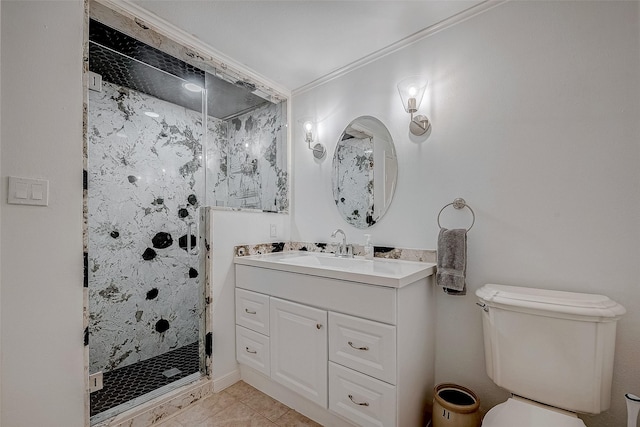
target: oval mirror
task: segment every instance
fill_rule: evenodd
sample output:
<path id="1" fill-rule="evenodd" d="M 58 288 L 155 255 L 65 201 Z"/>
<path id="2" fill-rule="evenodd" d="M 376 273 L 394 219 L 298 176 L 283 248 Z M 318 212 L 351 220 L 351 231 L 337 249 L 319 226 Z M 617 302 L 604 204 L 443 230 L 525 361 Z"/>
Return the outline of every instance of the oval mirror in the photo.
<path id="1" fill-rule="evenodd" d="M 344 130 L 340 137 L 334 154 L 332 178 L 334 199 L 339 212 L 348 223 L 358 228 L 364 229 L 373 225 L 380 220 L 390 205 L 395 189 L 398 169 L 396 153 L 391 135 L 385 125 L 379 120 L 370 116 L 361 116 L 352 121 Z"/>

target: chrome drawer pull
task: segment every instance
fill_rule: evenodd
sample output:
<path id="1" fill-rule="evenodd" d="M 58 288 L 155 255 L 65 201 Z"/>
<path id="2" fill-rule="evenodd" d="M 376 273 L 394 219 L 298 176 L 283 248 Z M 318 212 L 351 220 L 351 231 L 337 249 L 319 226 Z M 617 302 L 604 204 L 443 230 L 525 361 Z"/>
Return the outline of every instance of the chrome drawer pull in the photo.
<path id="1" fill-rule="evenodd" d="M 247 314 L 254 315 L 258 313 L 254 311 L 250 311 L 246 308 L 245 307 L 245 311 Z"/>
<path id="2" fill-rule="evenodd" d="M 347 343 L 353 348 L 357 350 L 368 351 L 369 349 L 369 347 L 368 346 L 362 347 L 358 347 L 354 346 L 354 344 L 350 341 Z"/>
<path id="3" fill-rule="evenodd" d="M 244 348 L 246 349 L 246 352 L 253 354 L 257 354 L 257 351 L 253 351 L 249 349 L 249 347 Z"/>
<path id="4" fill-rule="evenodd" d="M 348 395 L 349 398 L 354 404 L 362 406 L 369 406 L 369 404 L 368 402 L 364 402 L 360 403 L 355 401 L 354 400 L 352 395 Z"/>

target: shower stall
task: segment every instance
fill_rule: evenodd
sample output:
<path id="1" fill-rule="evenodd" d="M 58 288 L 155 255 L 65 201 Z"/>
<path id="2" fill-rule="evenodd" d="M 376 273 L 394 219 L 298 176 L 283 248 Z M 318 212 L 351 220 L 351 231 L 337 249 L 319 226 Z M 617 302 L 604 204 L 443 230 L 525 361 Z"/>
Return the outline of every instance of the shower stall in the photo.
<path id="1" fill-rule="evenodd" d="M 286 125 L 286 101 L 275 103 L 249 83 L 226 78 L 224 74 L 204 71 L 92 18 L 89 27 L 89 86 L 87 120 L 87 251 L 89 372 L 96 389 L 90 395 L 91 424 L 95 424 L 209 374 L 205 360 L 211 353 L 206 307 L 211 303 L 205 282 L 206 236 L 204 232 L 205 207 L 286 211 L 288 204 Z"/>

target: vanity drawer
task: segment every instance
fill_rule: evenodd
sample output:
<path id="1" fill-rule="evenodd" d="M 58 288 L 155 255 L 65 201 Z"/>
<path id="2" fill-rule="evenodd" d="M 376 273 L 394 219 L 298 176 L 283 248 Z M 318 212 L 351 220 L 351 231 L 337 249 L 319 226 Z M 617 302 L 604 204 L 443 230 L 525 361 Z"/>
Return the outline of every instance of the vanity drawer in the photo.
<path id="1" fill-rule="evenodd" d="M 396 425 L 396 388 L 393 386 L 342 366 L 329 362 L 329 409 L 360 426 L 388 427 Z"/>
<path id="2" fill-rule="evenodd" d="M 351 316 L 329 312 L 329 360 L 392 384 L 396 384 L 396 327 Z"/>
<path id="3" fill-rule="evenodd" d="M 236 288 L 235 301 L 236 324 L 240 325 L 264 335 L 269 335 L 269 296 L 267 295 L 248 291 Z"/>
<path id="4" fill-rule="evenodd" d="M 269 337 L 260 334 L 240 326 L 236 326 L 236 357 L 238 362 L 251 367 L 268 376 L 270 375 L 270 354 Z"/>

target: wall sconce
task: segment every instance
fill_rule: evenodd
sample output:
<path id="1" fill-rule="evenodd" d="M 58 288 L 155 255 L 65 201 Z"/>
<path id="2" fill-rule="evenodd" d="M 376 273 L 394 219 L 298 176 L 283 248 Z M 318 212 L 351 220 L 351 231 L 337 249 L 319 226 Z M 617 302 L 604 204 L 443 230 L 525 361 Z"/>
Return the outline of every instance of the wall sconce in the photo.
<path id="1" fill-rule="evenodd" d="M 418 110 L 422 101 L 428 83 L 427 79 L 420 76 L 413 76 L 404 79 L 397 84 L 397 86 L 405 111 L 411 114 L 411 121 L 409 126 L 411 133 L 417 136 L 423 135 L 431 130 L 431 124 L 426 116 L 422 115 L 418 115 L 414 117 L 414 113 Z"/>
<path id="2" fill-rule="evenodd" d="M 310 119 L 304 119 L 303 124 L 304 135 L 304 139 L 307 144 L 309 149 L 313 151 L 313 156 L 317 159 L 321 159 L 325 156 L 326 152 L 326 148 L 320 143 L 316 143 L 312 148 L 311 144 L 317 136 L 316 127 L 314 121 Z"/>

